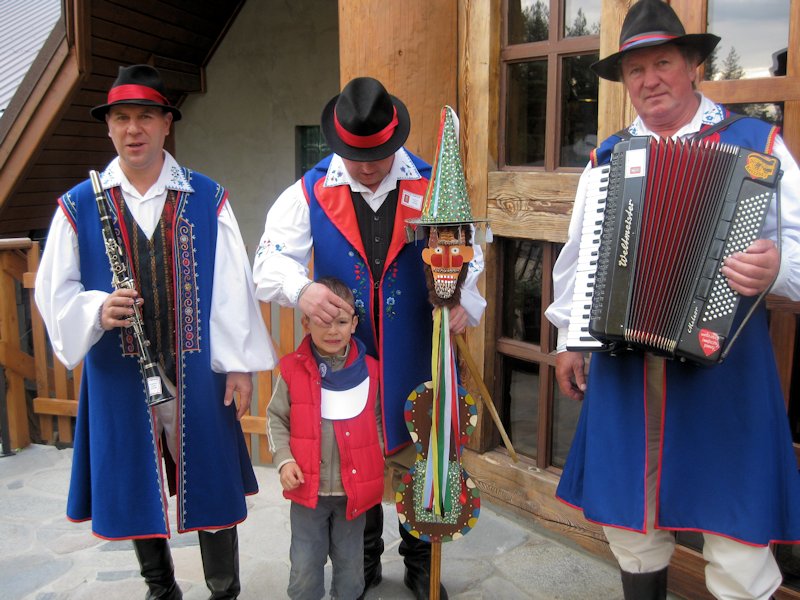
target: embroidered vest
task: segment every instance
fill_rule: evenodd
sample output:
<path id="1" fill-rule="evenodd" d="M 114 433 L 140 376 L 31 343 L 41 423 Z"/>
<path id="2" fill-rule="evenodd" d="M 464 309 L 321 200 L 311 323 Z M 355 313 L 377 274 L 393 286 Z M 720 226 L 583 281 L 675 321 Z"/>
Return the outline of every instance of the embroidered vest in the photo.
<path id="1" fill-rule="evenodd" d="M 425 195 L 431 167 L 409 153 L 421 175 L 422 179 L 398 181 L 398 201 L 389 248 L 379 279 L 373 277 L 348 186 L 324 187 L 324 181 L 331 157 L 325 158 L 303 177 L 303 189 L 309 204 L 311 229 L 314 242 L 314 274 L 316 278 L 334 276 L 345 282 L 354 293 L 359 322 L 355 335 L 365 344 L 368 354 L 378 359 L 381 366 L 381 395 L 386 453 L 392 454 L 410 443 L 403 412 L 407 397 L 419 384 L 430 380 L 430 342 L 432 334 L 431 305 L 429 301 L 422 252 L 427 240 L 407 244 L 405 231 L 406 219 L 419 217 L 420 211 L 403 202 L 407 194 Z"/>
<path id="2" fill-rule="evenodd" d="M 151 239 L 148 239 L 133 217 L 116 189 L 116 204 L 119 208 L 121 216 L 120 223 L 128 233 L 132 251 L 131 257 L 133 277 L 136 284 L 136 290 L 149 290 L 149 301 L 141 307 L 145 334 L 151 346 L 151 355 L 161 366 L 166 377 L 171 381 L 175 382 L 175 344 L 174 291 L 173 287 L 174 275 L 173 252 L 173 228 L 175 205 L 175 195 L 173 191 L 169 192 L 163 208 L 161 217 Z"/>

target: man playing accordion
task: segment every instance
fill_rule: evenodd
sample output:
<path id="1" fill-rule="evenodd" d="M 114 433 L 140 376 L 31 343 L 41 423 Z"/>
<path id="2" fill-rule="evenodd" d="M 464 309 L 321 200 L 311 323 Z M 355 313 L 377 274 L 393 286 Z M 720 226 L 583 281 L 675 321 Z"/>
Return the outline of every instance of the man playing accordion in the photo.
<path id="1" fill-rule="evenodd" d="M 727 257 L 721 270 L 731 288 L 742 296 L 737 319 L 754 297 L 766 290 L 800 301 L 800 170 L 773 126 L 753 118 L 736 118 L 694 89 L 698 68 L 720 40 L 709 33 L 687 35 L 673 8 L 660 0 L 642 0 L 631 7 L 622 26 L 619 51 L 591 66 L 598 76 L 623 83 L 639 116 L 626 131 L 608 138 L 592 153 L 592 162 L 581 177 L 567 242 L 554 268 L 555 298 L 545 315 L 560 330 L 556 374 L 562 394 L 584 402 L 573 443 L 556 495 L 565 502 L 582 509 L 587 519 L 602 524 L 612 551 L 620 564 L 625 599 L 666 598 L 667 568 L 675 546 L 674 531 L 690 530 L 703 533 L 707 587 L 716 598 L 769 598 L 781 583 L 781 574 L 769 547 L 770 542 L 800 542 L 800 478 L 769 336 L 764 305 L 759 306 L 722 363 L 709 367 L 658 357 L 644 350 L 593 354 L 587 379 L 583 353 L 566 351 L 566 331 L 569 324 L 588 173 L 591 167 L 609 163 L 614 145 L 626 136 L 651 136 L 661 139 L 691 139 L 713 129 L 713 139 L 777 156 L 784 172 L 782 183 L 782 253 L 778 252 L 775 201 L 771 205 L 761 237 L 744 251 Z"/>

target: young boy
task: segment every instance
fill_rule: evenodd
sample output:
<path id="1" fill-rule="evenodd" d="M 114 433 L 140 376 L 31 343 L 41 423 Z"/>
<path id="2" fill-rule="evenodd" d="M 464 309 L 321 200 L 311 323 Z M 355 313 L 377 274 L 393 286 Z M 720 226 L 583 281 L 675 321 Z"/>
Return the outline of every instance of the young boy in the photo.
<path id="1" fill-rule="evenodd" d="M 301 320 L 306 335 L 295 352 L 284 356 L 280 363 L 280 376 L 268 408 L 268 432 L 270 448 L 279 472 L 284 496 L 292 501 L 290 516 L 292 534 L 290 554 L 291 566 L 288 594 L 292 600 L 317 600 L 324 596 L 323 568 L 330 555 L 333 570 L 331 597 L 352 600 L 361 597 L 364 591 L 363 548 L 364 512 L 382 501 L 384 471 L 381 415 L 378 397 L 378 363 L 366 354 L 363 343 L 353 336 L 358 322 L 358 317 L 342 309 L 330 325 L 321 324 L 304 315 Z M 354 307 L 354 298 L 350 289 L 337 278 L 325 278 L 318 281 Z"/>

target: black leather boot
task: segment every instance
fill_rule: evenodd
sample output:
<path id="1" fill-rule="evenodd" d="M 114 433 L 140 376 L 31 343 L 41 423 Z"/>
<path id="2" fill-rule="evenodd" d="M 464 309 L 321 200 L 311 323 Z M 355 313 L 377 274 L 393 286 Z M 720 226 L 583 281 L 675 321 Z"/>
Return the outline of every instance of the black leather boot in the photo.
<path id="1" fill-rule="evenodd" d="M 182 600 L 182 593 L 175 579 L 173 564 L 169 547 L 166 539 L 162 538 L 133 539 L 134 550 L 140 566 L 140 571 L 148 587 L 148 591 L 144 600 Z"/>
<path id="2" fill-rule="evenodd" d="M 381 556 L 384 550 L 384 542 L 382 538 L 383 524 L 383 509 L 381 503 L 364 512 L 366 517 L 364 535 L 364 580 L 365 582 L 364 593 L 370 588 L 376 586 L 381 582 L 382 578 Z"/>
<path id="3" fill-rule="evenodd" d="M 667 592 L 667 567 L 659 571 L 644 573 L 632 573 L 621 571 L 621 576 L 624 596 L 625 600 L 666 600 Z"/>
<path id="4" fill-rule="evenodd" d="M 429 543 L 420 540 L 409 533 L 400 524 L 399 528 L 401 539 L 399 546 L 399 552 L 404 558 L 405 570 L 404 583 L 414 594 L 416 600 L 428 600 L 430 596 L 430 576 L 431 548 Z M 440 600 L 447 600 L 448 596 L 444 587 L 440 582 Z"/>
<path id="5" fill-rule="evenodd" d="M 233 600 L 237 598 L 241 590 L 239 575 L 238 530 L 234 527 L 213 532 L 209 531 L 198 531 L 198 536 L 205 579 L 207 586 L 211 592 L 210 600 Z"/>

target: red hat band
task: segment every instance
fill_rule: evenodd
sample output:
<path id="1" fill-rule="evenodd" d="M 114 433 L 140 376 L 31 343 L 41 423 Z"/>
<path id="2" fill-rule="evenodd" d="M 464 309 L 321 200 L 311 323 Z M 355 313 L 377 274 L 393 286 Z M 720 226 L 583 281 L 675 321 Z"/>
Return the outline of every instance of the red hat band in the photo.
<path id="1" fill-rule="evenodd" d="M 146 86 L 131 84 L 125 84 L 110 89 L 108 93 L 108 103 L 123 102 L 127 100 L 149 100 L 169 107 L 167 99 L 155 89 Z"/>
<path id="2" fill-rule="evenodd" d="M 351 146 L 359 148 L 374 148 L 388 141 L 392 136 L 398 124 L 397 110 L 395 106 L 392 119 L 386 127 L 371 135 L 363 136 L 351 133 L 344 128 L 339 121 L 335 111 L 333 115 L 336 132 L 342 141 Z"/>

